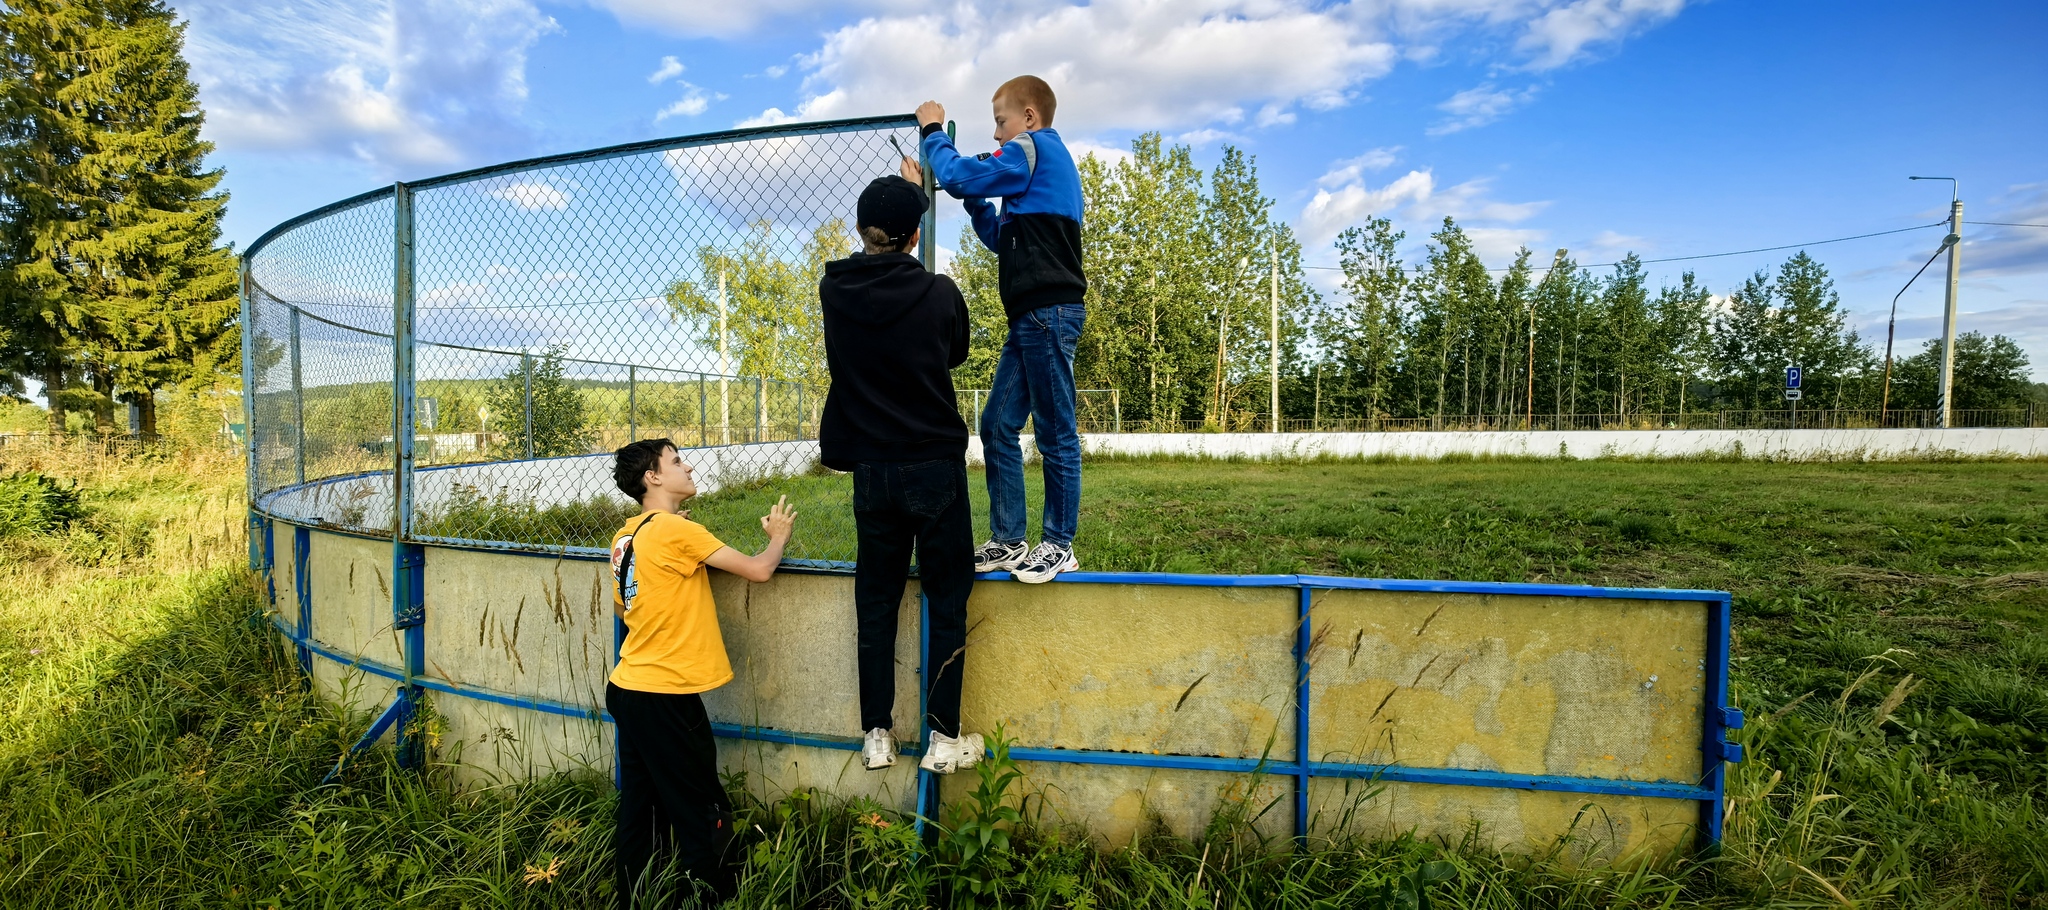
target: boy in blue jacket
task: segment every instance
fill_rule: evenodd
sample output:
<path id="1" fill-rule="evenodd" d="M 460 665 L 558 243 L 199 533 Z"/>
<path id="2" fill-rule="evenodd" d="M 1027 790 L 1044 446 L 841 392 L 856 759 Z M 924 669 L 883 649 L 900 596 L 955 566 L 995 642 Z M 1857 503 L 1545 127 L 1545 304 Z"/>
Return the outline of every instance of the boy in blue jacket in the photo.
<path id="1" fill-rule="evenodd" d="M 976 572 L 1010 571 L 1019 582 L 1041 583 L 1079 567 L 1072 544 L 1077 529 L 1081 482 L 1080 449 L 1075 417 L 1074 355 L 1085 318 L 1081 231 L 1083 204 L 1079 174 L 1072 156 L 1052 126 L 1056 99 L 1046 81 L 1023 75 L 1004 83 L 992 97 L 998 151 L 963 157 L 943 128 L 946 112 L 935 100 L 918 107 L 923 152 L 937 185 L 962 201 L 980 240 L 999 257 L 999 290 L 1009 328 L 980 423 L 990 504 L 991 537 L 976 553 Z M 1043 538 L 1036 548 L 1027 548 L 1023 464 L 1019 436 L 1027 417 L 1032 420 L 1044 477 Z M 918 180 L 916 163 L 904 161 L 904 176 Z M 1000 196 L 1000 210 L 988 200 Z"/>

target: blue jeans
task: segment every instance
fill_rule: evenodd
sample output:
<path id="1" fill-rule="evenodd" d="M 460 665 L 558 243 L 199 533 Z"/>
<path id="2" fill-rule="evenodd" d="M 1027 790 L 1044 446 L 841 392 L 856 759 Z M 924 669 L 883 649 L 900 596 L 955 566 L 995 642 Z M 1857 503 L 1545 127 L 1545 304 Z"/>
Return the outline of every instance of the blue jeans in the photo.
<path id="1" fill-rule="evenodd" d="M 1084 305 L 1078 303 L 1043 307 L 1020 315 L 1010 324 L 980 424 L 990 505 L 991 538 L 1007 543 L 1025 540 L 1027 530 L 1023 462 L 1019 436 L 1027 417 L 1032 421 L 1044 479 L 1042 541 L 1070 545 L 1077 529 L 1081 482 L 1080 450 L 1075 413 L 1074 355 L 1087 313 Z"/>

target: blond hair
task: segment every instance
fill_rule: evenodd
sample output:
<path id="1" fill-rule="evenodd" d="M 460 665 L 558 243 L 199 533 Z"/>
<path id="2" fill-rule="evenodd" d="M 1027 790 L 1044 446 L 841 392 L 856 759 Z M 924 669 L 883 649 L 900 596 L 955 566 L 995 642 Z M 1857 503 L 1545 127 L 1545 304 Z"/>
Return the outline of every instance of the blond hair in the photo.
<path id="1" fill-rule="evenodd" d="M 1000 101 L 1006 98 L 1035 111 L 1042 126 L 1048 127 L 1052 125 L 1057 102 L 1053 90 L 1043 79 L 1032 75 L 1023 75 L 1011 79 L 1002 84 L 992 97 L 992 101 Z"/>

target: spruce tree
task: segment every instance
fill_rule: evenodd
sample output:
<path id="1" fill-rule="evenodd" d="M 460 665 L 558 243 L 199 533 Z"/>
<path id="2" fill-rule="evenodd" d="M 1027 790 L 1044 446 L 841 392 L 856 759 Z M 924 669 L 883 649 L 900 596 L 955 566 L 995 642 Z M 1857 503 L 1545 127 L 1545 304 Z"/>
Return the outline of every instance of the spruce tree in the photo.
<path id="1" fill-rule="evenodd" d="M 61 431 L 64 409 L 83 405 L 94 411 L 97 429 L 111 432 L 114 403 L 122 397 L 138 405 L 144 435 L 155 432 L 154 393 L 160 389 L 211 384 L 232 375 L 236 352 L 234 256 L 217 242 L 227 195 L 216 191 L 223 172 L 203 169 L 212 145 L 199 138 L 203 118 L 182 52 L 183 28 L 160 0 L 23 0 L 0 13 L 0 41 L 5 41 L 4 95 L 9 126 L 0 155 L 0 193 L 10 201 L 6 226 L 12 258 L 7 282 L 8 324 L 16 337 L 8 359 L 13 370 L 41 374 L 52 404 L 53 430 Z"/>

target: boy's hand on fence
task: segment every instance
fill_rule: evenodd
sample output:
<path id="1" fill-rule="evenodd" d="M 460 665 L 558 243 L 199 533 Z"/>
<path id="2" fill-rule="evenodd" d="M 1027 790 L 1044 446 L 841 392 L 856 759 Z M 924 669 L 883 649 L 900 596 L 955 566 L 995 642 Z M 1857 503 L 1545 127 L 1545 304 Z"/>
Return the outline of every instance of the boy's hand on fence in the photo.
<path id="1" fill-rule="evenodd" d="M 934 123 L 942 123 L 945 119 L 945 112 L 943 106 L 934 100 L 928 100 L 920 105 L 916 111 L 916 117 L 921 128 Z"/>
<path id="2" fill-rule="evenodd" d="M 796 511 L 786 504 L 787 496 L 780 497 L 768 514 L 762 517 L 761 523 L 771 542 L 784 543 L 788 540 L 791 534 Z"/>
<path id="3" fill-rule="evenodd" d="M 922 171 L 917 162 L 908 156 L 903 157 L 899 166 L 899 175 L 914 184 L 923 186 L 923 178 Z"/>

